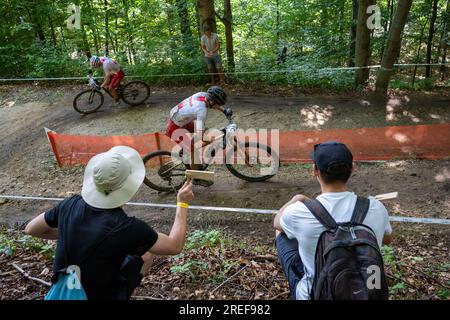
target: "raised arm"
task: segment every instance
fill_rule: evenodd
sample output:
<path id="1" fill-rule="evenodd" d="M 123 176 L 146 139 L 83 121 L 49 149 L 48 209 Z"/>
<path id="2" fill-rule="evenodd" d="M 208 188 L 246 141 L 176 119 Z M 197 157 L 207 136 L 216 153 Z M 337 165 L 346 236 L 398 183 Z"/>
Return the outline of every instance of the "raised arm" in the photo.
<path id="1" fill-rule="evenodd" d="M 174 255 L 180 253 L 184 246 L 186 233 L 187 223 L 188 204 L 193 200 L 194 195 L 192 191 L 192 184 L 189 180 L 183 186 L 178 193 L 177 200 L 176 216 L 169 235 L 158 233 L 158 241 L 150 248 L 149 252 L 158 255 Z"/>

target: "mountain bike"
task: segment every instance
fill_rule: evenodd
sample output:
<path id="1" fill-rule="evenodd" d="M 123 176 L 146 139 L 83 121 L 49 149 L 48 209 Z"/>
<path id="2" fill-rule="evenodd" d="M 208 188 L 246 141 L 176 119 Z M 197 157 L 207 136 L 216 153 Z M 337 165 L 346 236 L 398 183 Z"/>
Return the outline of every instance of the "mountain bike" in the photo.
<path id="1" fill-rule="evenodd" d="M 275 176 L 279 166 L 279 158 L 277 153 L 268 146 L 254 141 L 242 141 L 236 136 L 237 126 L 232 120 L 231 116 L 227 117 L 228 123 L 224 128 L 220 129 L 221 134 L 213 138 L 204 151 L 204 155 L 207 155 L 207 159 L 201 166 L 201 170 L 206 170 L 210 164 L 214 162 L 215 157 L 219 150 L 223 150 L 221 154 L 224 158 L 226 167 L 231 174 L 240 179 L 251 182 L 258 182 L 265 181 Z M 149 153 L 143 157 L 143 161 L 146 167 L 146 176 L 143 181 L 147 186 L 155 190 L 163 192 L 176 192 L 182 186 L 186 179 L 185 175 L 185 171 L 191 168 L 190 161 L 186 160 L 182 149 L 174 151 L 160 150 Z"/>
<path id="2" fill-rule="evenodd" d="M 96 112 L 104 103 L 104 97 L 100 83 L 92 75 L 88 75 L 88 84 L 90 88 L 79 93 L 73 100 L 73 108 L 78 112 L 84 114 L 88 114 Z M 134 106 L 144 103 L 148 98 L 150 94 L 150 88 L 145 82 L 136 80 L 138 81 L 131 81 L 124 84 L 120 84 L 117 89 L 118 97 L 129 105 Z M 112 97 L 111 93 L 108 90 L 104 89 L 107 94 Z"/>

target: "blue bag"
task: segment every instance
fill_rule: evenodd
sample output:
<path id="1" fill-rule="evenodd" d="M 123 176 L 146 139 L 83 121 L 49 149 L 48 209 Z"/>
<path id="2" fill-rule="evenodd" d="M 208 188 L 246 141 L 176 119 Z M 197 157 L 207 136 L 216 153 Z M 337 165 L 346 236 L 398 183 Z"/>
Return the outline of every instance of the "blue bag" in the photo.
<path id="1" fill-rule="evenodd" d="M 49 291 L 43 300 L 88 300 L 87 296 L 81 284 L 81 268 L 76 265 L 69 265 L 70 259 L 69 261 L 67 246 L 67 240 L 65 238 L 63 252 L 66 266 L 69 266 L 54 273 L 52 280 L 53 284 Z M 90 249 L 86 255 L 80 260 L 80 267 L 84 262 L 95 250 L 114 230 L 108 232 L 94 245 Z"/>
<path id="2" fill-rule="evenodd" d="M 79 279 L 77 273 L 73 270 L 66 269 L 60 272 L 58 277 L 58 281 L 54 284 L 52 286 L 50 290 L 45 297 L 44 300 L 87 300 L 87 295 L 82 287 Z"/>

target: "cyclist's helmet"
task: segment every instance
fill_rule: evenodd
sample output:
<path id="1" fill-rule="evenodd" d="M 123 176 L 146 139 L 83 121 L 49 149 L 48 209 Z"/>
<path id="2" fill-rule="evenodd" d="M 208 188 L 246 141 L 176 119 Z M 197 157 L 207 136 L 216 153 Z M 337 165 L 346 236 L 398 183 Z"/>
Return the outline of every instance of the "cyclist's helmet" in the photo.
<path id="1" fill-rule="evenodd" d="M 94 55 L 95 56 L 91 56 L 90 61 L 90 66 L 93 67 L 99 67 L 101 64 L 100 59 L 99 57 Z"/>
<path id="2" fill-rule="evenodd" d="M 227 96 L 223 89 L 221 87 L 217 86 L 212 86 L 207 90 L 207 94 L 208 94 L 210 99 L 217 104 L 222 106 L 225 105 L 225 104 L 227 100 Z"/>

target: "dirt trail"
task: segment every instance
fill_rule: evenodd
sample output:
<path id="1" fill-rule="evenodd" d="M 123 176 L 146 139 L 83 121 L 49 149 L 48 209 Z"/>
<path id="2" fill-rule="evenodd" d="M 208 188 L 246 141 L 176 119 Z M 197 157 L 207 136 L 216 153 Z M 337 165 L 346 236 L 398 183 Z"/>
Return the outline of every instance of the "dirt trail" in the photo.
<path id="1" fill-rule="evenodd" d="M 168 110 L 187 95 L 205 88 L 154 88 L 147 104 L 133 108 L 123 105 L 112 109 L 109 98 L 98 113 L 86 116 L 79 115 L 72 109 L 72 99 L 84 86 L 64 86 L 56 88 L 25 86 L 0 86 L 0 194 L 56 196 L 63 197 L 69 192 L 79 192 L 82 180 L 82 168 L 58 168 L 44 133 L 43 127 L 48 127 L 60 133 L 100 135 L 132 135 L 164 130 Z M 307 95 L 295 91 L 246 94 L 236 87 L 228 87 L 230 106 L 234 109 L 236 123 L 242 128 L 277 128 L 281 130 L 300 130 L 371 127 L 398 125 L 443 123 L 450 122 L 450 97 L 444 94 L 404 94 L 384 99 L 359 94 L 321 95 L 317 94 Z M 385 163 L 359 164 L 350 185 L 351 189 L 364 195 L 372 195 L 399 190 L 400 198 L 386 203 L 393 215 L 420 216 L 450 218 L 450 160 L 433 161 L 399 160 Z M 276 177 L 265 183 L 250 184 L 233 177 L 222 167 L 213 168 L 219 173 L 216 184 L 210 188 L 196 187 L 196 204 L 207 205 L 277 209 L 297 192 L 312 196 L 320 191 L 308 165 L 284 165 Z M 271 218 L 266 216 L 198 213 L 191 216 L 194 224 L 201 226 L 216 225 L 247 232 L 271 234 Z M 23 222 L 52 205 L 52 203 L 10 201 L 0 203 L 0 223 L 13 224 Z M 165 228 L 171 221 L 171 210 L 152 210 L 133 207 L 128 211 Z M 143 186 L 133 200 L 160 203 L 173 203 L 174 195 L 160 194 Z M 222 127 L 224 117 L 218 113 L 210 112 L 207 125 L 211 127 Z"/>

